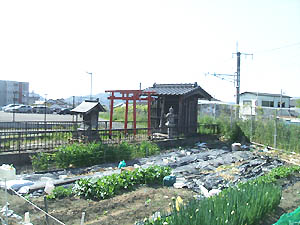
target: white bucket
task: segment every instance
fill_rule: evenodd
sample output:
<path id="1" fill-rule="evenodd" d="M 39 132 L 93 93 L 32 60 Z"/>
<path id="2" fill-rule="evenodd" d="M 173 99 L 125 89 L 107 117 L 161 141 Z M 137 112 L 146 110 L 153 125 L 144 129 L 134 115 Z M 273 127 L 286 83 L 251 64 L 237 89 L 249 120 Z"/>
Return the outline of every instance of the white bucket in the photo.
<path id="1" fill-rule="evenodd" d="M 3 164 L 0 168 L 0 180 L 4 180 L 4 179 L 8 180 L 12 180 L 16 179 L 16 169 L 12 166 L 5 164 Z"/>

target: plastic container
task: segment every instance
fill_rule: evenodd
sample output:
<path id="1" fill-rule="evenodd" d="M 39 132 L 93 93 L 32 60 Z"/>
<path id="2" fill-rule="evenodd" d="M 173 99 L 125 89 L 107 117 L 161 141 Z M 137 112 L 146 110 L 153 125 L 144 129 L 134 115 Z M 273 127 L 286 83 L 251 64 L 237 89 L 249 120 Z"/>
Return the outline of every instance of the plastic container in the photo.
<path id="1" fill-rule="evenodd" d="M 168 187 L 173 186 L 173 185 L 176 181 L 176 176 L 165 176 L 163 179 L 163 185 Z"/>
<path id="2" fill-rule="evenodd" d="M 13 166 L 5 164 L 3 164 L 0 168 L 0 180 L 12 180 L 16 179 L 16 170 Z"/>
<path id="3" fill-rule="evenodd" d="M 120 161 L 118 167 L 120 169 L 127 166 L 126 165 L 126 164 L 124 160 L 122 161 Z"/>

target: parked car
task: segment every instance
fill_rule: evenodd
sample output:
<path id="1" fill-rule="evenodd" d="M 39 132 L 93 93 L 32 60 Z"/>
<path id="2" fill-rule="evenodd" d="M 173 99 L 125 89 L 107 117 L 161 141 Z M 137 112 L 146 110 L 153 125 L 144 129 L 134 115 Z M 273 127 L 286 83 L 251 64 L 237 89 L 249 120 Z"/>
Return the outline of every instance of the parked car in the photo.
<path id="1" fill-rule="evenodd" d="M 57 113 L 61 115 L 71 114 L 71 109 L 67 108 L 64 108 L 60 110 L 61 111 Z"/>
<path id="2" fill-rule="evenodd" d="M 5 112 L 11 112 L 10 109 L 14 107 L 21 105 L 19 104 L 9 104 L 7 105 L 2 107 L 2 110 Z"/>
<path id="3" fill-rule="evenodd" d="M 41 106 L 34 106 L 32 109 L 33 113 L 34 113 L 44 114 L 46 111 L 46 114 L 52 114 L 53 112 L 49 107 Z"/>
<path id="4" fill-rule="evenodd" d="M 18 105 L 20 106 L 16 106 L 12 108 L 13 113 L 14 112 L 21 113 L 32 113 L 32 111 L 33 111 L 31 106 L 27 105 Z"/>

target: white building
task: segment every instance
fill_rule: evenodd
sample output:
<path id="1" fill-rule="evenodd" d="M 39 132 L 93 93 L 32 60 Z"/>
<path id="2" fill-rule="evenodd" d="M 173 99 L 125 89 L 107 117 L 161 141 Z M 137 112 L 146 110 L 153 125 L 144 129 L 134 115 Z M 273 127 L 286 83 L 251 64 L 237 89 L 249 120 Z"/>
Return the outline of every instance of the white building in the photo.
<path id="1" fill-rule="evenodd" d="M 263 107 L 281 108 L 290 108 L 290 101 L 291 97 L 289 96 L 278 94 L 261 93 L 257 92 L 245 92 L 240 94 L 240 106 L 242 106 L 249 105 L 254 107 L 257 106 Z M 281 103 L 281 107 L 280 107 L 280 103 Z"/>
<path id="2" fill-rule="evenodd" d="M 291 116 L 290 107 L 290 101 L 291 97 L 289 96 L 278 94 L 261 93 L 257 92 L 245 92 L 240 94 L 240 112 L 243 116 L 256 115 L 257 113 L 257 109 L 260 108 L 262 109 L 264 114 L 267 115 L 273 115 L 275 111 L 273 110 L 277 109 L 281 109 L 280 111 L 280 115 L 283 116 Z"/>
<path id="3" fill-rule="evenodd" d="M 20 82 L 14 81 L 0 80 L 0 106 L 3 106 L 14 103 L 21 104 L 28 104 L 29 90 L 29 83 L 27 82 Z"/>

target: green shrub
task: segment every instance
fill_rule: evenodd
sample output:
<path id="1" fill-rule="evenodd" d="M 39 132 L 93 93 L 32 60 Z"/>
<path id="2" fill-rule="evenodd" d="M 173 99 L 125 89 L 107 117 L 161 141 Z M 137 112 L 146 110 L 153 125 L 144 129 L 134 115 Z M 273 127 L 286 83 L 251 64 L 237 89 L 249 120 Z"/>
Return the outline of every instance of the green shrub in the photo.
<path id="1" fill-rule="evenodd" d="M 245 120 L 232 120 L 231 122 L 229 117 L 221 116 L 215 119 L 211 116 L 205 116 L 197 118 L 200 124 L 217 124 L 219 128 L 219 134 L 223 136 L 227 140 L 233 142 L 249 141 L 249 140 L 260 143 L 266 145 L 273 146 L 274 142 L 275 126 L 275 122 L 274 118 L 268 119 L 258 116 L 254 120 L 249 119 Z M 277 123 L 277 148 L 298 152 L 300 153 L 300 126 L 295 124 L 288 124 L 284 121 L 278 120 Z M 200 126 L 199 131 L 202 134 L 212 134 L 214 130 Z"/>
<path id="2" fill-rule="evenodd" d="M 66 168 L 70 166 L 71 165 L 74 167 L 78 167 L 89 166 L 102 163 L 104 162 L 103 155 L 103 151 L 104 149 L 102 144 L 100 143 L 95 143 L 83 144 L 77 143 L 75 144 L 69 145 L 58 148 L 58 150 L 55 154 L 55 160 L 57 167 L 62 168 Z"/>
<path id="3" fill-rule="evenodd" d="M 131 144 L 127 142 L 123 142 L 118 145 L 110 145 L 99 143 L 91 143 L 87 144 L 77 143 L 70 145 L 62 146 L 56 149 L 57 151 L 51 154 L 49 153 L 40 153 L 32 157 L 32 163 L 34 170 L 48 170 L 50 166 L 54 167 L 54 165 L 58 168 L 83 167 L 90 166 L 107 162 L 117 162 L 121 160 L 129 160 L 134 158 L 143 157 L 159 153 L 160 149 L 156 144 L 149 142 L 145 141 L 140 144 Z"/>
<path id="4" fill-rule="evenodd" d="M 49 170 L 49 169 L 53 163 L 54 154 L 46 153 L 39 153 L 35 155 L 31 156 L 32 166 L 35 171 L 40 170 Z"/>

